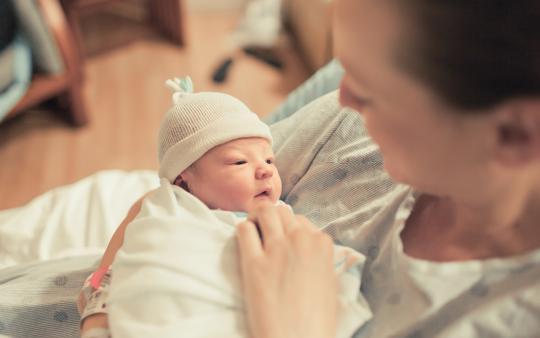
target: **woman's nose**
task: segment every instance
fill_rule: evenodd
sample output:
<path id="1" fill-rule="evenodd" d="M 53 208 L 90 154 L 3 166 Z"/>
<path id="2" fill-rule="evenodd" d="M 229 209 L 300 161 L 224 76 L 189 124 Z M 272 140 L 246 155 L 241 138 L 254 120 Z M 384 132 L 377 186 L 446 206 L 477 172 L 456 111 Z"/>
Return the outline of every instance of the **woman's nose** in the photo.
<path id="1" fill-rule="evenodd" d="M 264 179 L 269 178 L 273 176 L 273 172 L 272 168 L 268 165 L 265 165 L 258 167 L 255 174 L 257 179 Z"/>

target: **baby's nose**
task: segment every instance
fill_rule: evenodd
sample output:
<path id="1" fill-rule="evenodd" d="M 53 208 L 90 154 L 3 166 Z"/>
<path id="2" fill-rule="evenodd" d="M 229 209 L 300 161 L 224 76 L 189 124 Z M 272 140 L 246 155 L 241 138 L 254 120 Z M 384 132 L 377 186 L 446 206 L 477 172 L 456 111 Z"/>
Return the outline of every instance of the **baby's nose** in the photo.
<path id="1" fill-rule="evenodd" d="M 271 167 L 267 165 L 266 166 L 262 166 L 256 169 L 256 178 L 259 179 L 264 179 L 269 178 L 273 176 L 273 171 Z"/>

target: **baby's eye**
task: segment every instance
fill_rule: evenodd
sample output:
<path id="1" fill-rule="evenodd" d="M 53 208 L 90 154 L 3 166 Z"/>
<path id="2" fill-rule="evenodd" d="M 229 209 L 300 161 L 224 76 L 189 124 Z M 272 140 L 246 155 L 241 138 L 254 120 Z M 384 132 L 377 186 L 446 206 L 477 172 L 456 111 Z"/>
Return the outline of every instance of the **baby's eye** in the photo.
<path id="1" fill-rule="evenodd" d="M 274 162 L 274 160 L 270 158 L 271 159 L 267 159 L 266 162 L 268 164 L 273 164 Z"/>
<path id="2" fill-rule="evenodd" d="M 239 160 L 234 162 L 235 165 L 240 165 L 248 163 L 244 160 Z"/>

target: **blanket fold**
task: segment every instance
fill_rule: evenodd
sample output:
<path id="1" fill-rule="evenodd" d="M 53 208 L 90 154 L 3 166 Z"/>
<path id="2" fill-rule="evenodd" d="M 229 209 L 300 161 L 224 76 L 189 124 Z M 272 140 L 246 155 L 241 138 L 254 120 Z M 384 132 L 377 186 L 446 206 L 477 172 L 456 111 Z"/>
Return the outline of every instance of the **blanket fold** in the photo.
<path id="1" fill-rule="evenodd" d="M 109 302 L 109 320 L 112 336 L 124 338 L 146 336 L 171 337 L 248 337 L 241 288 L 234 225 L 243 220 L 231 212 L 209 209 L 198 199 L 163 179 L 160 188 L 149 194 L 143 203 L 140 213 L 126 229 L 124 244 L 118 252 L 112 267 L 113 273 Z M 339 337 L 348 337 L 370 317 L 369 309 L 359 292 L 360 281 L 358 269 L 363 263 L 364 257 L 349 249 L 341 248 L 336 256 L 336 271 L 340 277 Z M 354 267 L 343 269 L 343 261 L 354 262 Z"/>

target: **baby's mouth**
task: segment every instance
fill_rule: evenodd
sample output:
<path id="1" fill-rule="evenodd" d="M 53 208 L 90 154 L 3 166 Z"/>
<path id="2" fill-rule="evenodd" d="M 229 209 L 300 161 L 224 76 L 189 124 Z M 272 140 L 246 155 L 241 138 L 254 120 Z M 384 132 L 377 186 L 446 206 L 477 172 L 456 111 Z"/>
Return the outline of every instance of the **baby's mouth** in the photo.
<path id="1" fill-rule="evenodd" d="M 271 195 L 271 191 L 270 189 L 266 189 L 255 196 L 257 198 L 270 197 Z"/>

